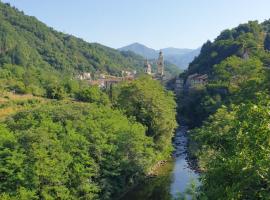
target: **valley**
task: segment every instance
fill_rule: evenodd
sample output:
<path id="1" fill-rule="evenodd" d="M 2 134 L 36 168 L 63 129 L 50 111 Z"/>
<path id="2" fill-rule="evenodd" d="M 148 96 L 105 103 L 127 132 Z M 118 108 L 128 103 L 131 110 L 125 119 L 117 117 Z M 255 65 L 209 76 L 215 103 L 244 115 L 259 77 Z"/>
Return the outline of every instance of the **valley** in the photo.
<path id="1" fill-rule="evenodd" d="M 181 200 L 185 199 L 200 200 L 270 200 L 270 104 L 270 20 L 259 21 L 254 20 L 223 30 L 214 40 L 207 40 L 199 49 L 175 48 L 171 47 L 155 50 L 137 42 L 119 49 L 92 42 L 57 30 L 45 24 L 37 18 L 26 14 L 11 4 L 0 1 L 0 200 L 11 200 Z M 106 30 L 101 32 L 112 41 L 126 40 L 125 35 L 134 25 L 127 22 L 129 14 L 122 10 L 121 15 L 116 22 L 123 22 L 126 26 L 123 35 L 114 35 L 115 28 L 109 24 Z M 101 16 L 95 9 L 102 8 L 101 15 L 114 17 L 118 12 L 107 8 L 108 4 L 115 9 L 120 9 L 122 4 L 87 2 L 94 7 L 91 11 L 76 13 L 84 15 L 94 12 L 95 16 Z M 79 21 L 91 24 L 88 28 L 95 32 L 96 23 L 105 28 L 99 20 L 114 22 L 107 17 L 94 18 Z M 153 31 L 149 28 L 141 32 L 132 33 L 133 37 L 145 36 Z M 137 25 L 148 21 L 151 16 L 145 14 L 143 20 L 137 21 Z M 185 31 L 180 33 L 178 40 L 184 42 Z M 168 31 L 160 28 L 160 38 L 165 38 L 162 31 Z M 63 18 L 63 22 L 73 24 Z M 152 33 L 152 41 L 157 40 Z M 196 37 L 205 38 L 198 33 Z M 54 2 L 55 7 L 60 2 Z"/>

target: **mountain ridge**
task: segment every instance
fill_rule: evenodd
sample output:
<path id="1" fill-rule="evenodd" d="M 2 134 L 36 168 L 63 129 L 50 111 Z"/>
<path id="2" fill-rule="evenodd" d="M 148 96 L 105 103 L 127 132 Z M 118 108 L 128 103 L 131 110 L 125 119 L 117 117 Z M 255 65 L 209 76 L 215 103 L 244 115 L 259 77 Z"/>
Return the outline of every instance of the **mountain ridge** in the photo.
<path id="1" fill-rule="evenodd" d="M 144 58 L 134 53 L 119 52 L 118 50 L 98 43 L 90 43 L 78 37 L 58 31 L 42 22 L 35 17 L 26 15 L 21 11 L 7 3 L 0 3 L 0 65 L 9 64 L 24 66 L 42 67 L 44 69 L 56 70 L 62 73 L 65 72 L 75 75 L 82 72 L 90 72 L 94 75 L 98 75 L 100 73 L 107 73 L 111 75 L 121 75 L 121 70 L 135 70 L 141 72 L 143 71 Z M 175 73 L 177 68 L 171 64 L 167 69 L 170 73 Z"/>
<path id="2" fill-rule="evenodd" d="M 182 70 L 187 69 L 188 66 L 190 62 L 192 62 L 195 57 L 199 55 L 200 51 L 200 48 L 195 49 L 183 48 L 168 47 L 157 50 L 148 47 L 140 43 L 136 42 L 129 45 L 119 48 L 117 49 L 122 52 L 125 51 L 131 51 L 137 54 L 142 56 L 147 59 L 156 59 L 158 58 L 158 54 L 160 50 L 163 52 L 164 58 L 167 61 L 177 66 Z"/>

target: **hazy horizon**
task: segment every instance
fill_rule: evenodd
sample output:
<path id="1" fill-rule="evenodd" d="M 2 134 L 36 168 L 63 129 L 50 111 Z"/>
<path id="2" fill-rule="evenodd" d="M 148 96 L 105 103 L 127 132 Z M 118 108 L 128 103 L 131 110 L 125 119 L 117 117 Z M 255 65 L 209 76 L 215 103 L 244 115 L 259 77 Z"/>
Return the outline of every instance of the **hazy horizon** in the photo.
<path id="1" fill-rule="evenodd" d="M 199 47 L 208 40 L 212 40 L 217 37 L 222 30 L 234 27 L 241 23 L 245 23 L 251 20 L 257 20 L 261 22 L 266 19 L 270 18 L 268 11 L 270 4 L 268 0 L 255 1 L 247 3 L 243 0 L 236 1 L 230 0 L 226 0 L 216 2 L 212 0 L 208 0 L 201 2 L 194 0 L 185 0 L 181 1 L 173 0 L 165 2 L 161 0 L 153 1 L 154 0 L 145 1 L 141 0 L 135 1 L 114 0 L 116 1 L 96 0 L 87 1 L 83 0 L 71 1 L 66 2 L 62 0 L 57 1 L 49 0 L 45 1 L 27 0 L 4 0 L 3 2 L 9 3 L 29 15 L 34 16 L 49 26 L 55 29 L 81 38 L 89 42 L 96 42 L 114 48 L 119 48 L 137 42 L 154 49 L 159 49 L 171 47 L 180 48 L 195 49 Z"/>

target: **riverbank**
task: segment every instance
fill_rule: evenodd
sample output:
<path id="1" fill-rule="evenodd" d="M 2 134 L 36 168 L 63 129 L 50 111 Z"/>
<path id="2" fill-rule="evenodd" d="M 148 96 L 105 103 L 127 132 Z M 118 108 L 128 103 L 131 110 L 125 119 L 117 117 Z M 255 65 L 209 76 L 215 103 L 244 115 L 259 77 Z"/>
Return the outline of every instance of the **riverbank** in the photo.
<path id="1" fill-rule="evenodd" d="M 145 178 L 151 178 L 159 175 L 159 169 L 168 163 L 168 161 L 172 161 L 172 158 L 170 158 L 166 160 L 162 160 L 155 164 L 150 170 L 147 174 Z"/>
<path id="2" fill-rule="evenodd" d="M 117 200 L 128 200 L 134 198 L 128 193 L 131 193 L 133 197 L 136 190 L 142 190 L 137 188 L 141 188 L 141 185 L 143 185 L 154 182 L 158 178 L 167 174 L 171 172 L 168 171 L 172 170 L 172 165 L 173 161 L 172 157 L 170 157 L 166 160 L 162 160 L 156 163 L 145 176 L 138 180 L 135 184 L 125 190 L 122 195 L 114 199 Z M 136 200 L 136 198 L 133 199 Z M 127 197 L 128 195 L 128 199 Z"/>
<path id="3" fill-rule="evenodd" d="M 148 178 L 146 178 L 120 198 L 120 200 L 171 200 L 175 198 L 180 193 L 184 193 L 189 186 L 192 181 L 198 181 L 199 174 L 194 170 L 190 166 L 188 159 L 188 142 L 187 127 L 182 126 L 177 129 L 174 137 L 172 142 L 175 148 L 175 150 L 172 155 L 172 159 L 168 159 L 165 163 L 165 161 L 160 162 L 153 167 L 153 171 Z"/>
<path id="4" fill-rule="evenodd" d="M 185 134 L 187 139 L 187 149 L 186 153 L 187 155 L 186 159 L 189 166 L 192 170 L 199 174 L 202 172 L 199 166 L 198 160 L 197 157 L 197 153 L 198 149 L 196 144 L 192 139 L 191 131 L 187 131 Z"/>
<path id="5" fill-rule="evenodd" d="M 170 189 L 170 183 L 171 179 L 170 175 L 172 172 L 174 164 L 174 162 L 172 159 L 165 162 L 167 163 L 163 165 L 156 169 L 155 174 L 155 175 L 156 176 L 146 177 L 140 182 L 135 186 L 132 188 L 119 198 L 119 200 L 171 200 Z"/>

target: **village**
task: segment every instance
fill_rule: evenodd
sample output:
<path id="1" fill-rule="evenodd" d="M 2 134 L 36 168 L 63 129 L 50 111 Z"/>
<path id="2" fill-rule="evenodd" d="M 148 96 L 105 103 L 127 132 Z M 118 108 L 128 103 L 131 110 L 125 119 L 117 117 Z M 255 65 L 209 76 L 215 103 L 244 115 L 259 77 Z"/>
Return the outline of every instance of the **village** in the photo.
<path id="1" fill-rule="evenodd" d="M 115 76 L 104 74 L 100 74 L 98 78 L 94 80 L 92 77 L 90 72 L 86 72 L 82 73 L 77 76 L 77 79 L 82 80 L 86 80 L 91 85 L 95 85 L 101 88 L 107 89 L 111 87 L 112 85 L 117 84 L 124 81 L 131 81 L 135 79 L 139 76 L 139 72 L 138 74 L 137 71 L 132 71 L 122 70 L 121 72 L 121 76 Z M 144 69 L 143 73 L 148 75 L 152 77 L 154 79 L 163 82 L 167 79 L 166 78 L 164 71 L 164 60 L 163 56 L 162 51 L 160 51 L 158 60 L 157 61 L 157 72 L 152 72 L 152 67 L 149 63 L 147 59 L 145 59 L 144 64 Z"/>
<path id="2" fill-rule="evenodd" d="M 131 81 L 137 78 L 139 75 L 136 70 L 132 71 L 122 70 L 121 72 L 121 76 L 115 76 L 104 74 L 100 74 L 98 79 L 93 80 L 90 72 L 85 72 L 77 76 L 78 79 L 88 81 L 90 85 L 95 85 L 101 88 L 106 89 L 110 88 L 112 85 L 117 84 L 124 81 Z M 177 77 L 175 78 L 174 89 L 175 94 L 178 95 L 186 91 L 194 90 L 195 89 L 206 84 L 208 80 L 208 78 L 207 74 L 199 74 L 195 73 L 190 75 L 185 79 Z M 143 73 L 148 75 L 152 77 L 153 79 L 158 80 L 163 83 L 166 81 L 166 77 L 164 71 L 164 58 L 162 52 L 161 50 L 157 61 L 157 72 L 153 72 L 151 64 L 149 63 L 147 59 L 145 59 L 144 64 L 144 69 Z"/>

